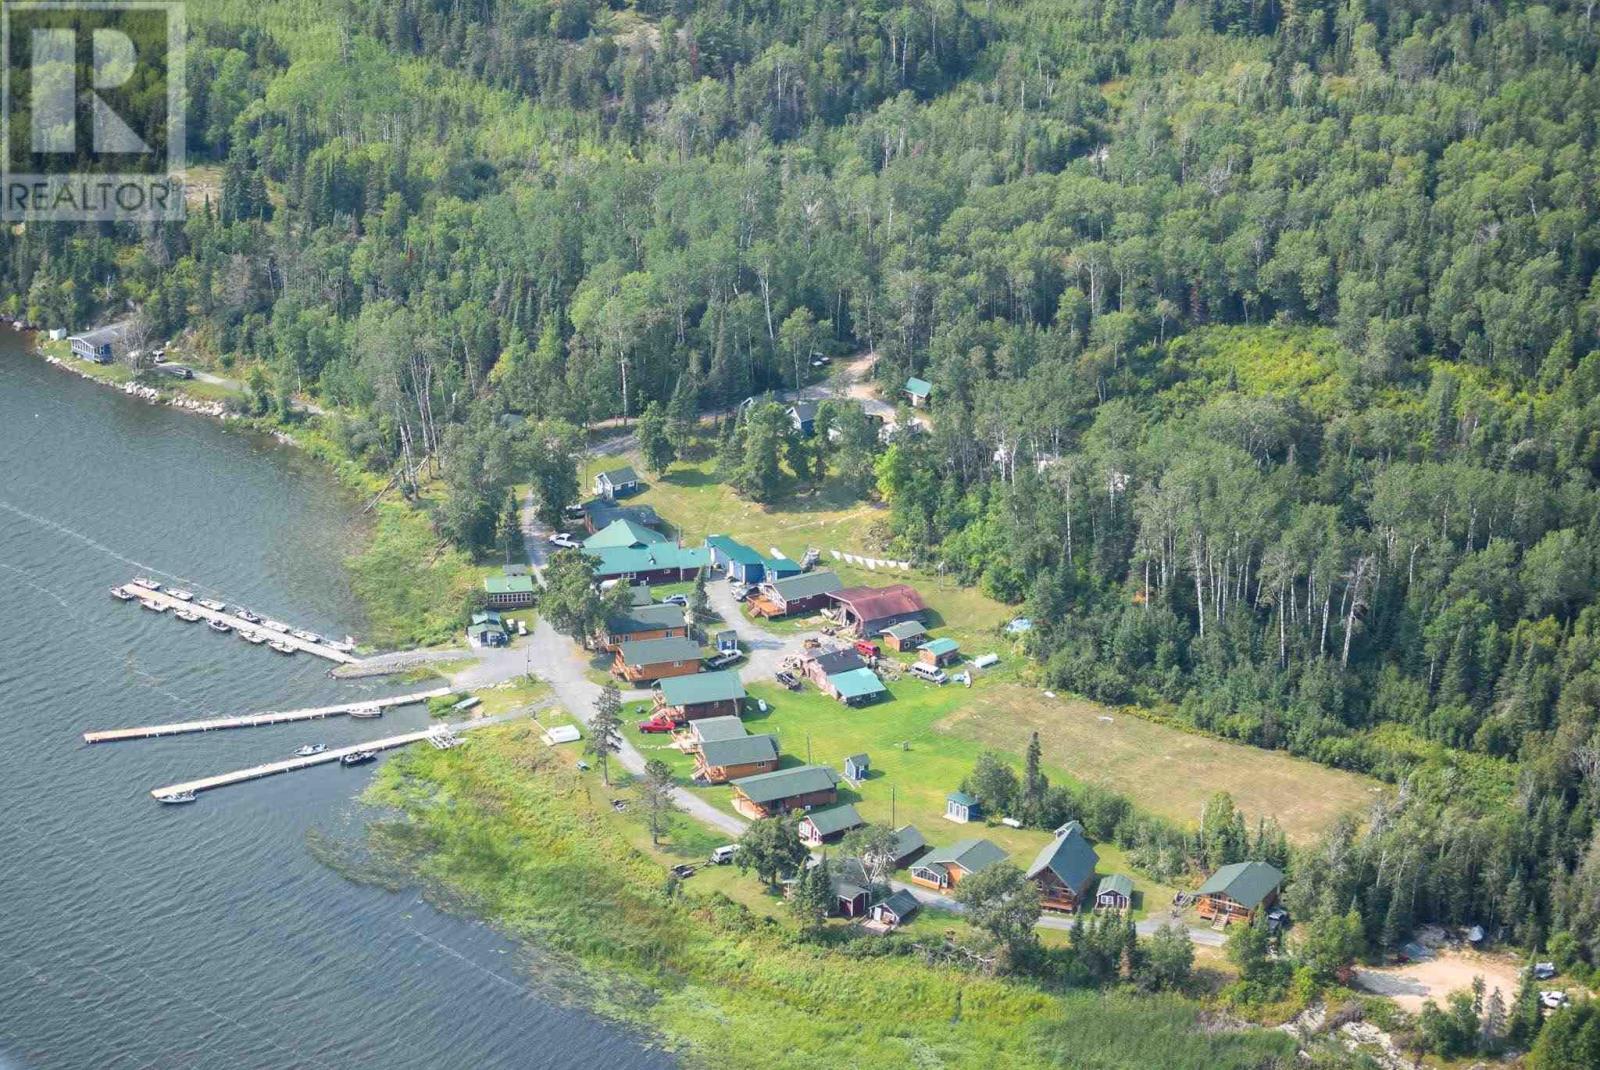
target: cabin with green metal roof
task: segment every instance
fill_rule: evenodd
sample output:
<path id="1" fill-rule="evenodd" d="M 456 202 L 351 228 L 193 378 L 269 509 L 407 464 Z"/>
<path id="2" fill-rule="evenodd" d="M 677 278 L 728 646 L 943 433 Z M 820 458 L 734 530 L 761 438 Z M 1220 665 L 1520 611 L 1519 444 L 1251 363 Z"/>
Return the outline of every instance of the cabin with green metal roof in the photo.
<path id="1" fill-rule="evenodd" d="M 837 802 L 837 775 L 828 766 L 806 765 L 734 780 L 732 804 L 737 812 L 753 820 L 821 806 L 830 806 Z"/>
<path id="2" fill-rule="evenodd" d="M 924 408 L 928 406 L 931 395 L 932 384 L 925 380 L 914 376 L 907 379 L 902 389 L 903 394 L 914 408 Z"/>
<path id="3" fill-rule="evenodd" d="M 1197 909 L 1201 917 L 1226 924 L 1234 920 L 1251 921 L 1258 910 L 1269 909 L 1276 903 L 1284 878 L 1283 872 L 1268 863 L 1259 861 L 1246 861 L 1223 866 L 1213 873 L 1196 892 Z"/>
<path id="4" fill-rule="evenodd" d="M 863 666 L 826 676 L 823 690 L 839 701 L 850 706 L 861 706 L 885 697 L 890 693 L 882 681 L 872 669 Z"/>
<path id="5" fill-rule="evenodd" d="M 713 783 L 720 783 L 770 772 L 776 769 L 779 759 L 779 748 L 776 736 L 769 734 L 743 736 L 700 743 L 695 750 L 695 778 Z"/>
<path id="6" fill-rule="evenodd" d="M 1071 821 L 1057 830 L 1053 839 L 1040 850 L 1024 875 L 1039 888 L 1042 905 L 1048 910 L 1075 911 L 1084 903 L 1098 863 L 1098 856 L 1079 822 Z"/>
<path id="7" fill-rule="evenodd" d="M 814 810 L 801 819 L 798 828 L 799 839 L 809 847 L 817 848 L 828 842 L 840 838 L 847 832 L 866 824 L 853 805 L 845 804 L 825 809 Z"/>
<path id="8" fill-rule="evenodd" d="M 601 549 L 623 547 L 640 548 L 670 542 L 667 536 L 654 529 L 626 518 L 618 518 L 599 531 L 583 540 L 584 549 Z"/>
<path id="9" fill-rule="evenodd" d="M 1133 883 L 1131 878 L 1123 874 L 1112 874 L 1103 878 L 1099 883 L 1095 897 L 1095 909 L 1121 911 L 1129 909 L 1132 905 Z"/>
<path id="10" fill-rule="evenodd" d="M 709 558 L 706 549 L 679 547 L 669 541 L 640 547 L 628 546 L 586 548 L 582 551 L 594 561 L 594 576 L 598 581 L 623 580 L 632 585 L 636 583 L 655 584 L 679 582 L 692 579 L 699 570 L 707 565 Z"/>
<path id="11" fill-rule="evenodd" d="M 985 839 L 969 838 L 930 852 L 915 863 L 909 871 L 910 882 L 942 892 L 953 888 L 966 878 L 1006 859 L 1007 855 L 1000 847 Z"/>
<path id="12" fill-rule="evenodd" d="M 656 638 L 687 637 L 688 631 L 684 608 L 675 605 L 663 604 L 640 607 L 631 607 L 608 618 L 601 639 L 605 649 L 614 652 L 622 643 Z"/>
<path id="13" fill-rule="evenodd" d="M 726 534 L 714 534 L 706 537 L 704 543 L 712 567 L 722 569 L 730 580 L 747 584 L 757 584 L 766 579 L 763 554 L 753 548 L 738 541 Z"/>
<path id="14" fill-rule="evenodd" d="M 724 670 L 662 679 L 655 687 L 655 702 L 658 710 L 679 721 L 691 721 L 732 716 L 737 717 L 742 713 L 746 692 L 737 672 Z"/>
<path id="15" fill-rule="evenodd" d="M 494 609 L 512 609 L 533 606 L 535 599 L 535 579 L 528 575 L 501 575 L 486 576 L 483 582 L 488 607 Z"/>
<path id="16" fill-rule="evenodd" d="M 936 667 L 942 667 L 950 664 L 959 659 L 959 644 L 952 638 L 939 638 L 923 643 L 918 650 L 918 658 L 921 663 Z"/>

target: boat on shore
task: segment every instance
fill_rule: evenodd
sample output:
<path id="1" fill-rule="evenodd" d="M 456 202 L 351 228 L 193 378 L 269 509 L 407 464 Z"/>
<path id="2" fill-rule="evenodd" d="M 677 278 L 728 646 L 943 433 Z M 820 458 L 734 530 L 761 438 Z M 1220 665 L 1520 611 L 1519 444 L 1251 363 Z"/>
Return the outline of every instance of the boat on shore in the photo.
<path id="1" fill-rule="evenodd" d="M 127 602 L 133 600 L 138 596 L 121 586 L 111 586 L 110 593 L 112 597 L 120 601 Z"/>
<path id="2" fill-rule="evenodd" d="M 281 654 L 288 655 L 292 655 L 297 652 L 297 648 L 289 644 L 279 641 L 273 641 L 269 643 L 271 649 Z"/>
<path id="3" fill-rule="evenodd" d="M 225 612 L 227 606 L 223 602 L 211 599 L 199 599 L 198 604 L 205 608 L 214 612 Z"/>
<path id="4" fill-rule="evenodd" d="M 377 757 L 377 750 L 362 750 L 339 756 L 339 762 L 345 766 L 353 766 L 372 761 Z"/>
<path id="5" fill-rule="evenodd" d="M 187 609 L 174 609 L 173 616 L 177 619 L 186 623 L 196 623 L 201 619 L 199 615 Z"/>
<path id="6" fill-rule="evenodd" d="M 131 583 L 137 586 L 152 591 L 160 591 L 164 585 L 147 577 L 141 576 L 137 576 L 132 579 Z"/>
<path id="7" fill-rule="evenodd" d="M 327 750 L 326 744 L 320 743 L 302 745 L 293 752 L 296 757 L 308 757 L 323 753 Z"/>
<path id="8" fill-rule="evenodd" d="M 260 645 L 267 642 L 267 638 L 259 633 L 251 631 L 246 631 L 241 629 L 238 633 L 241 638 L 254 645 Z"/>
<path id="9" fill-rule="evenodd" d="M 158 800 L 164 804 L 170 805 L 191 803 L 195 802 L 197 797 L 195 791 L 178 791 L 158 796 Z"/>
<path id="10" fill-rule="evenodd" d="M 261 623 L 261 618 L 245 607 L 236 605 L 234 608 L 234 615 L 248 623 L 257 624 Z"/>
<path id="11" fill-rule="evenodd" d="M 169 588 L 167 593 L 172 597 L 185 602 L 193 601 L 194 597 L 191 591 L 175 588 Z"/>
<path id="12" fill-rule="evenodd" d="M 232 626 L 222 621 L 212 619 L 207 622 L 209 628 L 216 632 L 226 634 L 232 630 Z"/>
<path id="13" fill-rule="evenodd" d="M 165 613 L 168 607 L 164 604 L 158 603 L 148 600 L 141 600 L 140 604 L 142 608 L 156 613 Z"/>

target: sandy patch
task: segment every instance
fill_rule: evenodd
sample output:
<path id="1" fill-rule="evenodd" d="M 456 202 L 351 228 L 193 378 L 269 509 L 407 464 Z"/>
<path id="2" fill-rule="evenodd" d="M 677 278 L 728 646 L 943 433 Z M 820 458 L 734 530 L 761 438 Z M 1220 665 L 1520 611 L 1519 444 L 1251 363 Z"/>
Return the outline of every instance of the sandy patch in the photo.
<path id="1" fill-rule="evenodd" d="M 1428 998 L 1441 1006 L 1452 991 L 1471 989 L 1473 977 L 1483 977 L 1486 994 L 1498 987 L 1508 1007 L 1514 997 L 1519 981 L 1520 970 L 1517 962 L 1507 956 L 1469 951 L 1443 950 L 1426 960 L 1393 967 L 1372 968 L 1362 967 L 1355 971 L 1355 983 L 1365 991 L 1390 997 L 1405 1010 L 1416 1013 Z"/>

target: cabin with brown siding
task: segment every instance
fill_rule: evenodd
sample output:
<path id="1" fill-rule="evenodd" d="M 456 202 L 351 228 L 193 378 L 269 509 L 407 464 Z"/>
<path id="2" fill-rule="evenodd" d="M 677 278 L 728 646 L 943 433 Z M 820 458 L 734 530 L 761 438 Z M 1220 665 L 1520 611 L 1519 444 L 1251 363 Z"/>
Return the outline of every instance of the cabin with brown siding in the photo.
<path id="1" fill-rule="evenodd" d="M 616 652 L 611 672 L 631 683 L 645 683 L 664 678 L 697 674 L 701 667 L 701 655 L 699 646 L 687 637 L 653 639 L 621 643 Z"/>

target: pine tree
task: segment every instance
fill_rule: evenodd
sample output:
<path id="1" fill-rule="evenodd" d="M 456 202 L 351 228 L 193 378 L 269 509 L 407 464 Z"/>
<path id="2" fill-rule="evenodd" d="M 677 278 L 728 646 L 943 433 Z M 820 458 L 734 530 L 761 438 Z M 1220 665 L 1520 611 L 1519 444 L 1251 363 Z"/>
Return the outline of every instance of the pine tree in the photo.
<path id="1" fill-rule="evenodd" d="M 1031 824 L 1037 822 L 1049 787 L 1048 780 L 1041 767 L 1042 761 L 1042 748 L 1038 731 L 1033 731 L 1026 753 L 1021 802 L 1023 820 Z"/>
<path id="2" fill-rule="evenodd" d="M 790 909 L 807 932 L 813 931 L 822 925 L 831 912 L 833 896 L 827 858 L 825 854 L 816 865 L 803 867 L 792 889 L 789 900 Z"/>
<path id="3" fill-rule="evenodd" d="M 667 431 L 666 417 L 659 403 L 651 400 L 640 417 L 637 432 L 640 448 L 646 467 L 652 474 L 659 475 L 668 469 L 676 457 L 676 451 Z"/>
<path id="4" fill-rule="evenodd" d="M 614 681 L 608 680 L 596 700 L 594 712 L 589 723 L 590 734 L 586 744 L 586 751 L 599 762 L 604 783 L 610 787 L 608 760 L 611 754 L 620 751 L 621 707 L 621 694 Z"/>

